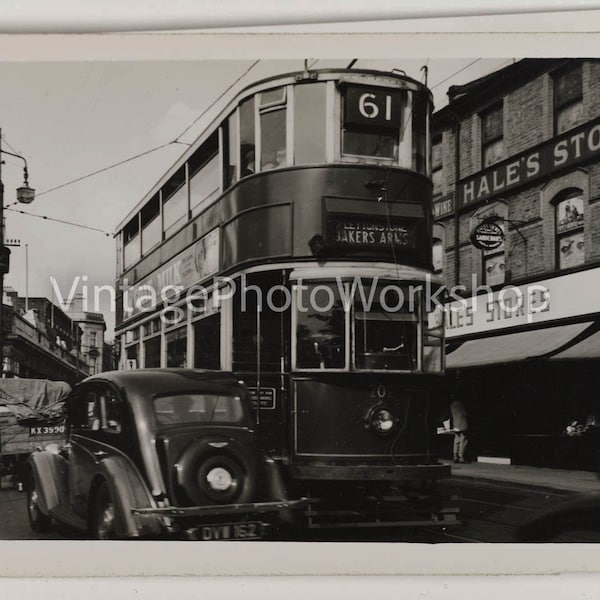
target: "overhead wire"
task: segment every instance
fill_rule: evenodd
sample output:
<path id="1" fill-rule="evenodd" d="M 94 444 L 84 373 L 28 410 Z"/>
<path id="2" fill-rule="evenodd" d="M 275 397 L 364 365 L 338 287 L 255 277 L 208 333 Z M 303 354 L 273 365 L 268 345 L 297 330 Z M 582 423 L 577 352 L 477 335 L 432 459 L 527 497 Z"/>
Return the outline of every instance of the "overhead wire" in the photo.
<path id="1" fill-rule="evenodd" d="M 7 206 L 5 209 L 10 211 L 29 216 L 46 220 L 60 223 L 65 224 L 76 227 L 101 233 L 109 237 L 113 234 L 112 233 L 101 229 L 69 221 L 47 216 L 29 212 L 17 209 L 11 208 Z"/>
<path id="2" fill-rule="evenodd" d="M 192 145 L 179 139 L 189 131 L 209 110 L 259 63 L 260 59 L 255 61 L 229 86 L 187 127 L 174 139 L 170 141 L 107 166 L 63 183 L 59 185 L 36 194 L 36 198 L 92 177 L 147 155 L 174 144 L 180 144 L 188 146 Z M 97 228 L 69 221 L 46 216 L 11 208 L 20 203 L 14 202 L 3 207 L 7 210 L 11 210 L 18 213 L 73 226 L 102 233 L 110 237 L 111 233 Z M 16 150 L 9 144 L 4 135 L 1 136 L 8 147 L 17 154 Z"/>

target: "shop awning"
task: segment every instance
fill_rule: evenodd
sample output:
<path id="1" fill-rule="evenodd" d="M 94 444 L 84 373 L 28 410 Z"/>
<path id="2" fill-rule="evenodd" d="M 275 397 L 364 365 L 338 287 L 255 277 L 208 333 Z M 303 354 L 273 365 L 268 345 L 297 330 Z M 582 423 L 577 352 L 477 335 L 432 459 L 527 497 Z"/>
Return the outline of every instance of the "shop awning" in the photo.
<path id="1" fill-rule="evenodd" d="M 590 336 L 568 348 L 551 357 L 553 359 L 600 359 L 600 330 Z"/>
<path id="2" fill-rule="evenodd" d="M 512 362 L 543 356 L 556 350 L 570 341 L 585 330 L 592 322 L 573 324 L 489 337 L 467 341 L 452 352 L 448 353 L 446 361 L 446 368 L 451 369 Z"/>

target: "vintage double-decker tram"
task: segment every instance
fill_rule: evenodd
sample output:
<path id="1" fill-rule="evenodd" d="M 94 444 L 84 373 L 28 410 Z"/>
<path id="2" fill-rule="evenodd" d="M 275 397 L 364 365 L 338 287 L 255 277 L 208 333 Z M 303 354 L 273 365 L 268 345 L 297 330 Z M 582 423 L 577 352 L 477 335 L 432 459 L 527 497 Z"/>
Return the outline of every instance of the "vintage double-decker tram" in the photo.
<path id="1" fill-rule="evenodd" d="M 364 522 L 393 523 L 444 522 L 445 514 L 435 490 L 435 481 L 449 475 L 449 467 L 439 464 L 432 447 L 438 413 L 433 396 L 444 365 L 442 310 L 434 304 L 428 307 L 426 295 L 437 285 L 431 277 L 431 201 L 429 121 L 433 102 L 428 88 L 401 73 L 346 69 L 293 73 L 257 82 L 242 91 L 125 219 L 117 234 L 119 309 L 116 332 L 121 341 L 121 367 L 188 367 L 234 371 L 240 374 L 254 393 L 257 425 L 266 450 L 281 469 L 286 487 L 282 494 L 307 495 L 311 500 L 306 522 L 314 527 Z"/>

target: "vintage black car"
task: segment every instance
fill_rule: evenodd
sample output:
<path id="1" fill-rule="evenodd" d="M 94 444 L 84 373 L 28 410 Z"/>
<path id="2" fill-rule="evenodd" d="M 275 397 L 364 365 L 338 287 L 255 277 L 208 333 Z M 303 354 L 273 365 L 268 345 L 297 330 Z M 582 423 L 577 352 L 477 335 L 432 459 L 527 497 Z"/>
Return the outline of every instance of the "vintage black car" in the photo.
<path id="1" fill-rule="evenodd" d="M 53 444 L 30 455 L 25 485 L 30 526 L 37 531 L 46 530 L 54 520 L 87 532 L 97 539 L 171 536 L 205 540 L 261 538 L 269 531 L 291 520 L 294 509 L 304 505 L 302 500 L 288 501 L 276 465 L 260 449 L 254 428 L 251 401 L 247 388 L 234 374 L 186 369 L 144 369 L 103 373 L 86 379 L 74 389 L 67 399 L 67 439 L 64 445 Z"/>

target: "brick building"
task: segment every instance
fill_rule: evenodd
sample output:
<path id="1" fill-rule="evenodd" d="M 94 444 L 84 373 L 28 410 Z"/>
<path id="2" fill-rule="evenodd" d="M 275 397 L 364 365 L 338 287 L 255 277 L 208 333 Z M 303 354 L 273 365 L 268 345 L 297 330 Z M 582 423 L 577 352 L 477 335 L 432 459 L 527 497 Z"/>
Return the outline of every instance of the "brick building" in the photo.
<path id="1" fill-rule="evenodd" d="M 433 116 L 434 238 L 434 268 L 443 275 L 451 292 L 447 321 L 447 369 L 456 379 L 459 394 L 466 397 L 472 413 L 475 453 L 518 462 L 575 468 L 598 468 L 596 429 L 589 427 L 582 435 L 564 436 L 566 426 L 573 421 L 584 423 L 600 416 L 600 378 L 596 373 L 600 352 L 600 302 L 596 293 L 600 272 L 600 61 L 583 59 L 524 59 L 466 85 L 449 88 L 449 104 Z"/>

